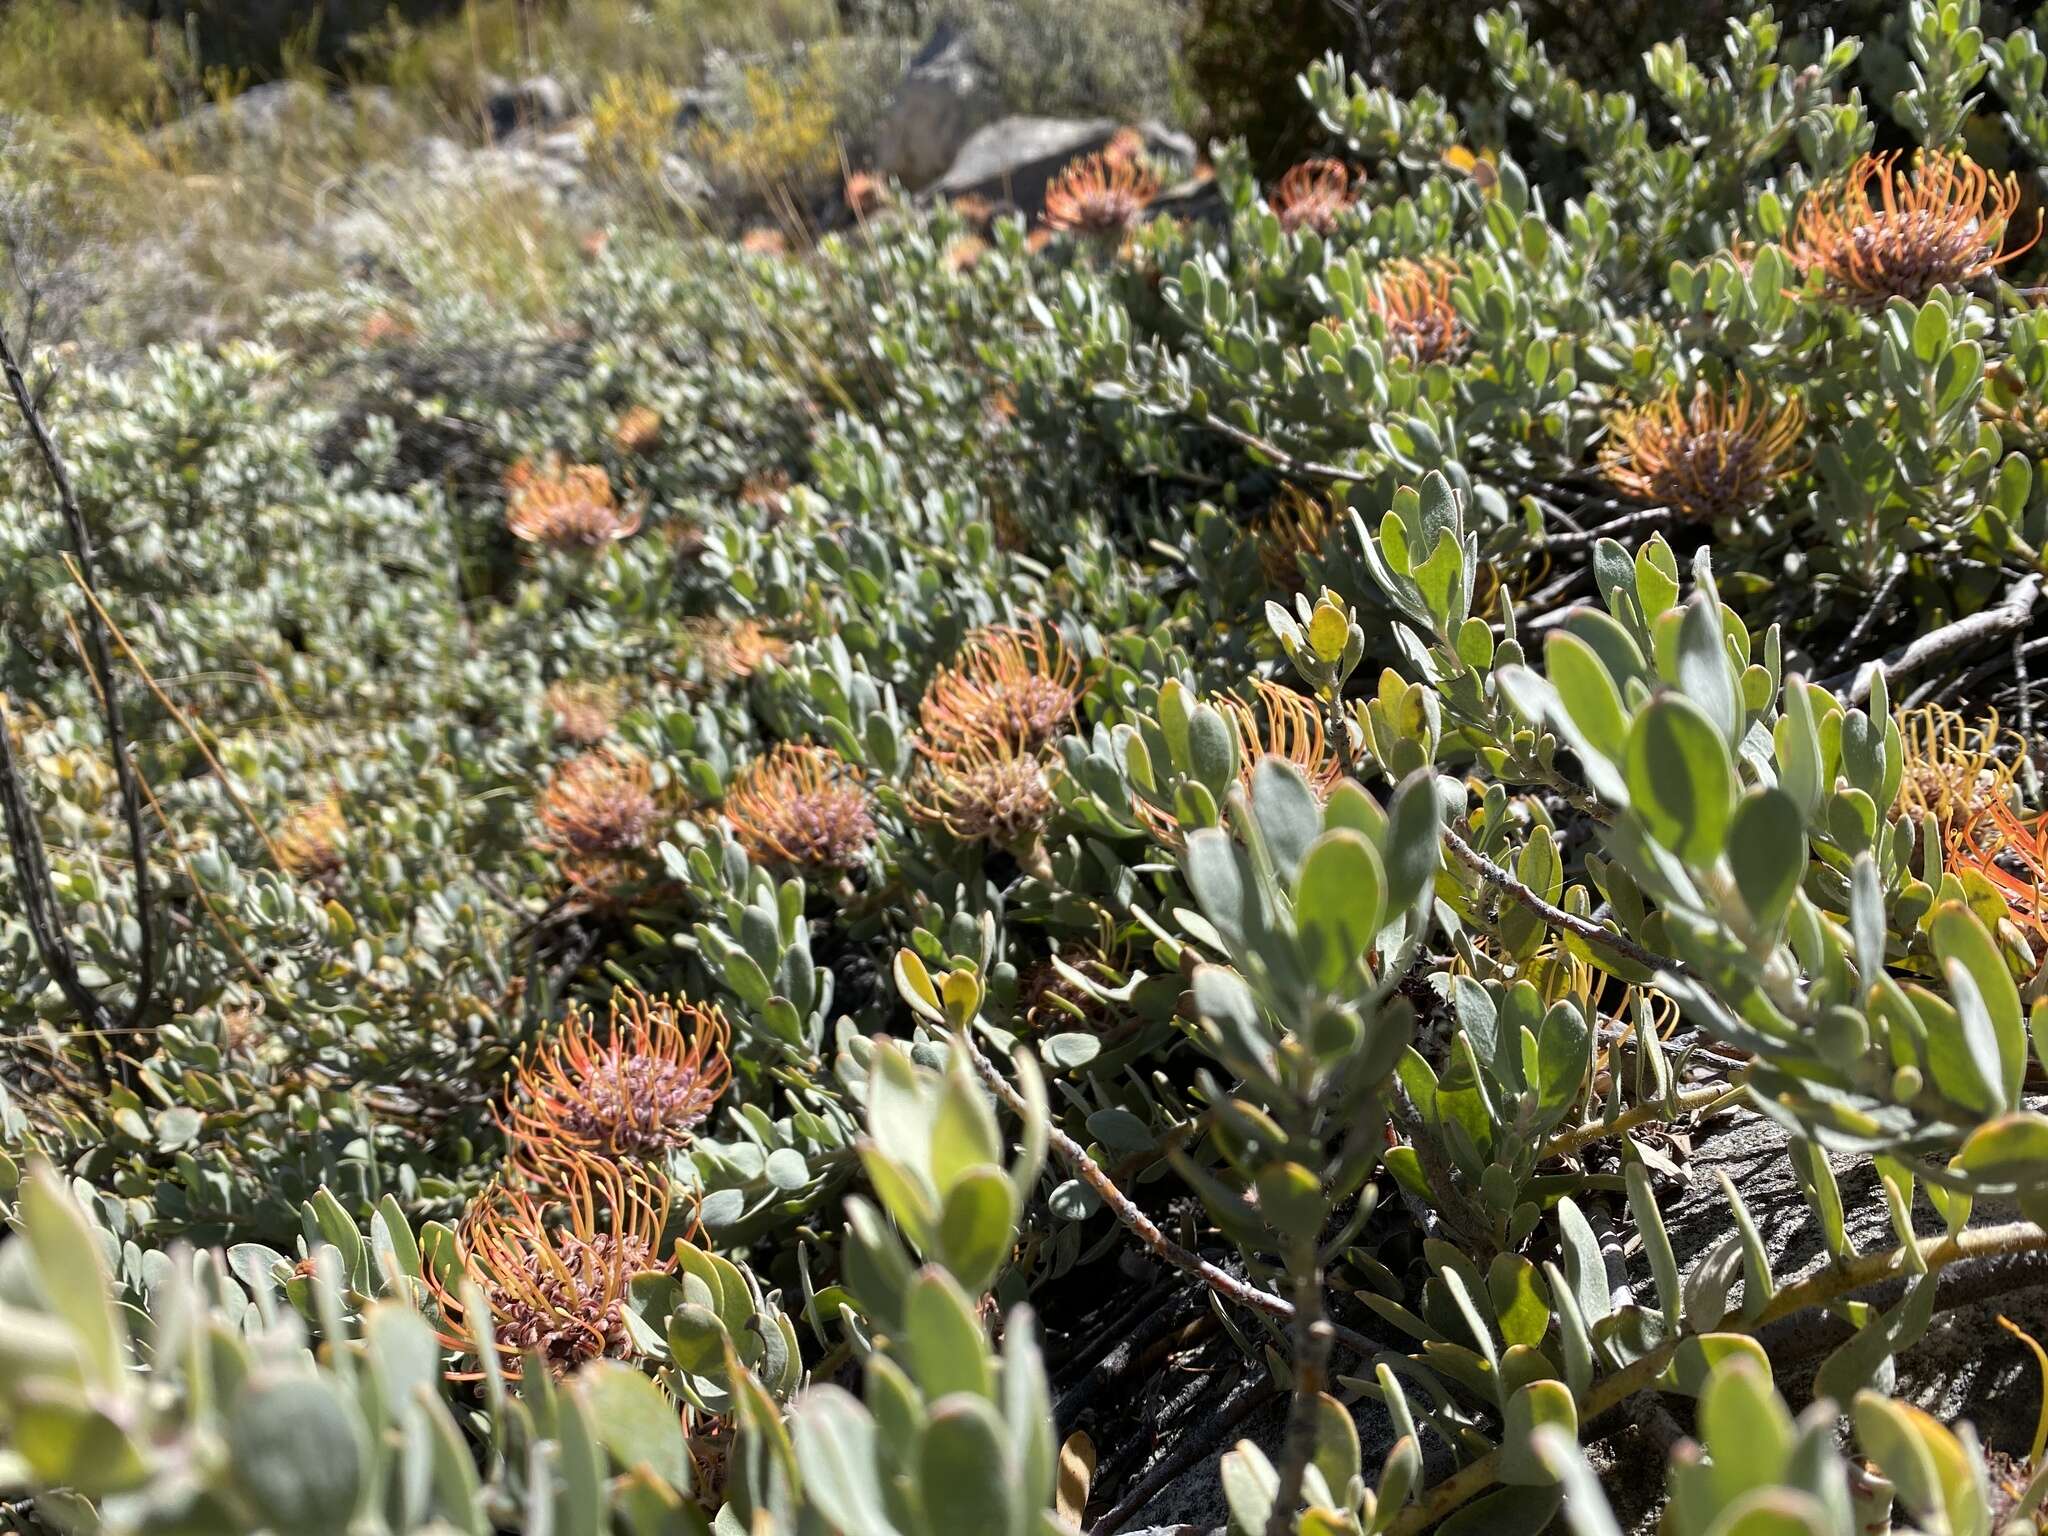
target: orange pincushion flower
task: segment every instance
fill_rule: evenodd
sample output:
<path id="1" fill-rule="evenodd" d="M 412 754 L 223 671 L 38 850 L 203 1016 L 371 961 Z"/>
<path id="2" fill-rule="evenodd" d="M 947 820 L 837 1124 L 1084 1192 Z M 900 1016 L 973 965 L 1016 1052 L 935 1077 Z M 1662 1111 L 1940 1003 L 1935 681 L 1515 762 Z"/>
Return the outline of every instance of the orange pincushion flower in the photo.
<path id="1" fill-rule="evenodd" d="M 600 1035 L 589 1013 L 573 1005 L 559 1033 L 533 1048 L 518 1065 L 500 1124 L 526 1161 L 557 1162 L 565 1151 L 606 1159 L 654 1159 L 688 1145 L 693 1131 L 713 1110 L 729 1078 L 729 1027 L 719 1010 L 622 989 L 612 998 L 608 1028 Z"/>
<path id="2" fill-rule="evenodd" d="M 789 642 L 768 633 L 755 621 L 708 618 L 686 621 L 684 628 L 694 638 L 704 677 L 708 682 L 743 681 L 764 667 L 779 661 L 789 651 Z"/>
<path id="3" fill-rule="evenodd" d="M 1239 749 L 1238 782 L 1250 796 L 1256 766 L 1266 755 L 1281 758 L 1299 769 L 1318 799 L 1325 799 L 1344 774 L 1343 762 L 1331 746 L 1315 701 L 1278 683 L 1257 678 L 1250 702 L 1230 690 L 1217 695 L 1214 702 L 1234 725 Z M 1139 819 L 1164 846 L 1178 848 L 1185 839 L 1172 807 L 1141 794 L 1133 803 Z"/>
<path id="4" fill-rule="evenodd" d="M 2014 923 L 2048 942 L 2048 812 L 2027 813 L 2017 807 L 2016 767 L 2027 746 L 2015 735 L 2002 731 L 1995 712 L 1980 726 L 1969 725 L 1959 714 L 1932 705 L 1899 716 L 1905 758 L 1897 809 L 1933 818 L 1942 841 L 1943 866 L 1956 872 L 1972 869 L 2002 896 Z"/>
<path id="5" fill-rule="evenodd" d="M 1451 286 L 1457 268 L 1444 261 L 1419 262 L 1403 259 L 1390 263 L 1377 276 L 1367 297 L 1368 308 L 1385 324 L 1388 345 L 1420 366 L 1439 361 L 1452 361 L 1463 352 L 1469 340 L 1469 330 L 1451 299 Z"/>
<path id="6" fill-rule="evenodd" d="M 1756 509 L 1798 468 L 1790 460 L 1806 420 L 1799 400 L 1788 399 L 1773 412 L 1758 407 L 1746 379 L 1731 394 L 1698 387 L 1689 408 L 1682 408 L 1677 389 L 1651 405 L 1624 411 L 1615 420 L 1601 454 L 1602 471 L 1617 489 L 1695 520 L 1716 521 Z"/>
<path id="7" fill-rule="evenodd" d="M 744 232 L 740 241 L 741 249 L 750 254 L 761 256 L 781 256 L 788 252 L 788 239 L 779 231 L 766 226 L 755 226 Z"/>
<path id="8" fill-rule="evenodd" d="M 846 206 L 857 219 L 866 219 L 885 207 L 889 201 L 887 186 L 879 177 L 861 170 L 847 177 L 843 190 Z"/>
<path id="9" fill-rule="evenodd" d="M 1900 153 L 1861 156 L 1840 182 L 1810 192 L 1802 204 L 1786 254 L 1802 272 L 1821 272 L 1830 293 L 1847 302 L 1875 308 L 1896 296 L 1921 303 L 1936 286 L 1959 286 L 1987 274 L 2029 249 L 2039 234 L 2010 249 L 2002 249 L 2010 220 L 2020 204 L 2018 177 L 1997 178 L 1965 156 L 1922 149 L 1908 172 L 1899 169 Z"/>
<path id="10" fill-rule="evenodd" d="M 1325 798 L 1343 775 L 1343 765 L 1328 740 L 1321 715 L 1313 699 L 1275 682 L 1257 678 L 1253 684 L 1252 701 L 1226 691 L 1217 701 L 1235 721 L 1243 757 L 1239 778 L 1249 793 L 1252 773 L 1261 757 L 1280 757 L 1300 769 L 1318 799 Z"/>
<path id="11" fill-rule="evenodd" d="M 906 796 L 906 806 L 913 816 L 929 825 L 941 826 L 960 841 L 1016 850 L 1036 839 L 1056 805 L 1039 755 L 997 742 L 979 742 L 944 759 L 927 756 L 921 773 Z"/>
<path id="12" fill-rule="evenodd" d="M 1081 157 L 1070 163 L 1048 186 L 1045 196 L 1044 223 L 1051 229 L 1095 237 L 1121 236 L 1136 224 L 1159 191 L 1157 180 L 1137 158 L 1111 158 L 1106 152 Z"/>
<path id="13" fill-rule="evenodd" d="M 791 481 L 787 470 L 772 469 L 764 472 L 748 476 L 742 483 L 738 492 L 738 499 L 742 505 L 776 514 L 786 508 Z"/>
<path id="14" fill-rule="evenodd" d="M 934 759 L 944 760 L 987 745 L 1022 754 L 1039 752 L 1066 732 L 1082 692 L 1081 667 L 1052 627 L 1036 621 L 1025 627 L 989 626 L 970 632 L 951 664 L 936 672 L 920 703 L 920 721 L 925 749 Z"/>
<path id="15" fill-rule="evenodd" d="M 618 689 L 611 684 L 565 680 L 550 685 L 543 697 L 543 702 L 554 721 L 555 734 L 562 740 L 580 746 L 593 746 L 607 737 L 615 724 L 618 706 Z"/>
<path id="16" fill-rule="evenodd" d="M 1333 520 L 1326 504 L 1288 485 L 1267 510 L 1253 534 L 1263 576 L 1270 587 L 1292 591 L 1303 580 L 1299 562 L 1305 556 L 1313 559 L 1320 556 Z"/>
<path id="17" fill-rule="evenodd" d="M 505 478 L 508 497 L 506 520 L 509 531 L 521 541 L 556 550 L 589 551 L 630 537 L 641 525 L 640 512 L 621 509 L 604 469 L 591 465 L 564 465 L 553 459 L 541 467 L 524 460 Z"/>
<path id="18" fill-rule="evenodd" d="M 417 332 L 410 321 L 386 309 L 381 308 L 372 312 L 363 323 L 359 337 L 360 344 L 366 348 L 412 340 Z"/>
<path id="19" fill-rule="evenodd" d="M 549 1165 L 546 1197 L 502 1180 L 473 1199 L 456 1229 L 454 1243 L 462 1280 L 475 1283 L 492 1325 L 493 1347 L 508 1378 L 519 1379 L 528 1353 L 538 1353 L 551 1375 L 562 1376 L 595 1358 L 630 1358 L 636 1353 L 625 1320 L 633 1277 L 673 1266 L 657 1256 L 671 1198 L 667 1179 L 654 1170 L 580 1158 Z M 429 1265 L 424 1278 L 443 1322 L 437 1333 L 443 1344 L 474 1357 L 477 1346 L 463 1283 L 450 1290 Z M 450 1371 L 451 1379 L 475 1379 L 481 1371 Z"/>
<path id="20" fill-rule="evenodd" d="M 779 861 L 811 870 L 851 869 L 859 864 L 873 838 L 874 826 L 858 769 L 828 747 L 784 742 L 746 765 L 728 791 L 724 810 L 742 847 L 758 859 Z"/>
<path id="21" fill-rule="evenodd" d="M 537 814 L 553 845 L 567 852 L 580 855 L 619 855 L 643 851 L 653 831 L 658 812 L 648 760 L 636 753 L 599 747 L 575 757 L 558 769 L 543 794 Z"/>
<path id="22" fill-rule="evenodd" d="M 1342 162 L 1321 157 L 1294 165 L 1279 181 L 1270 200 L 1273 211 L 1284 230 L 1291 232 L 1307 228 L 1326 238 L 1333 232 L 1341 215 L 1352 207 L 1356 199 L 1349 169 Z"/>
<path id="23" fill-rule="evenodd" d="M 987 241 L 978 235 L 963 234 L 950 243 L 944 255 L 944 262 L 949 271 L 956 273 L 968 271 L 978 264 L 989 248 Z"/>
<path id="24" fill-rule="evenodd" d="M 338 803 L 332 797 L 303 806 L 289 815 L 272 840 L 283 872 L 297 880 L 316 882 L 340 872 L 344 861 L 342 843 L 346 829 Z"/>
<path id="25" fill-rule="evenodd" d="M 537 814 L 544 833 L 543 844 L 554 852 L 561 875 L 596 904 L 616 903 L 645 873 L 645 858 L 661 816 L 648 761 L 636 753 L 600 746 L 571 759 L 557 770 L 541 796 Z"/>
<path id="26" fill-rule="evenodd" d="M 643 456 L 660 444 L 664 424 L 658 413 L 646 405 L 635 405 L 623 414 L 612 434 L 613 443 L 621 452 Z"/>
<path id="27" fill-rule="evenodd" d="M 963 221 L 976 228 L 985 228 L 994 217 L 995 207 L 988 199 L 976 194 L 964 194 L 953 198 L 951 208 Z"/>

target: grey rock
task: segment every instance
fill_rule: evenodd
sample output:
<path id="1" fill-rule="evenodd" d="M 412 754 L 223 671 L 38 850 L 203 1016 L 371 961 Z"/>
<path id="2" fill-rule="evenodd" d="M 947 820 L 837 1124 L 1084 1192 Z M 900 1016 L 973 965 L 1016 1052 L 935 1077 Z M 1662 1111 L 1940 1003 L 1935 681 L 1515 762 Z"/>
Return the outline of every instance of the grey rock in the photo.
<path id="1" fill-rule="evenodd" d="M 485 94 L 485 117 L 494 138 L 504 139 L 523 129 L 548 129 L 567 121 L 573 115 L 574 107 L 567 87 L 553 76 L 542 74 L 511 84 L 497 83 Z"/>
<path id="2" fill-rule="evenodd" d="M 1001 110 L 989 74 L 965 34 L 945 20 L 907 64 L 876 129 L 875 150 L 877 168 L 912 190 L 921 190 L 946 173 L 971 135 Z"/>
<path id="3" fill-rule="evenodd" d="M 1033 217 L 1043 210 L 1046 187 L 1074 159 L 1103 149 L 1121 126 L 1113 118 L 1073 119 L 1008 116 L 985 125 L 965 142 L 948 171 L 931 190 L 944 197 L 973 195 L 1011 204 Z M 1184 173 L 1195 167 L 1193 140 L 1153 122 L 1137 126 L 1149 155 Z"/>

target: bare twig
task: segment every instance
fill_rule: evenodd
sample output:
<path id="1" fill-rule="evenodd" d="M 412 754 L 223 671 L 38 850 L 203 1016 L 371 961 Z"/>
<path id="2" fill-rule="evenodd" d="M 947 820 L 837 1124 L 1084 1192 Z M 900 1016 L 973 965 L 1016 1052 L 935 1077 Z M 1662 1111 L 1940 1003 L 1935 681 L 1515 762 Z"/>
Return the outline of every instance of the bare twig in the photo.
<path id="1" fill-rule="evenodd" d="M 1364 471 L 1302 459 L 1266 439 L 1237 426 L 1212 413 L 1199 418 L 1200 424 L 1209 430 L 1270 461 L 1281 473 L 1295 478 L 1331 482 L 1356 482 L 1363 477 Z"/>
<path id="2" fill-rule="evenodd" d="M 1931 631 L 1879 658 L 1865 663 L 1853 671 L 1825 679 L 1821 685 L 1831 690 L 1846 688 L 1845 702 L 1854 707 L 1868 701 L 1877 674 L 1882 671 L 1888 685 L 1953 653 L 2026 627 L 2043 592 L 2043 579 L 2040 573 L 2029 573 L 2015 582 L 1998 604 Z"/>
<path id="3" fill-rule="evenodd" d="M 1219 1297 L 1283 1322 L 1293 1322 L 1297 1308 L 1285 1298 L 1232 1275 L 1171 1240 L 1115 1183 L 1085 1149 L 1055 1123 L 1048 1123 L 1049 1144 L 1068 1170 L 1091 1188 L 1120 1223 L 1161 1260 L 1197 1278 Z M 1010 1110 L 1023 1118 L 1031 1111 L 1021 1095 L 965 1030 L 958 1036 L 980 1076 Z M 1341 1324 L 1330 1323 L 1332 1339 L 1369 1357 L 1384 1346 Z"/>
<path id="4" fill-rule="evenodd" d="M 1168 1483 L 1209 1454 L 1274 1395 L 1274 1384 L 1269 1376 L 1242 1388 L 1208 1423 L 1189 1432 L 1184 1442 L 1155 1467 L 1091 1528 L 1090 1536 L 1113 1536 Z M 1167 1536 L 1174 1531 L 1189 1536 L 1207 1536 L 1199 1527 L 1179 1526 L 1131 1533 L 1131 1536 Z"/>
<path id="5" fill-rule="evenodd" d="M 1655 953 L 1589 919 L 1575 915 L 1545 900 L 1503 867 L 1491 863 L 1453 830 L 1443 829 L 1444 844 L 1455 857 L 1484 881 L 1542 919 L 1547 925 L 1566 932 L 1654 972 L 1659 970 L 1688 974 L 1682 962 Z"/>
<path id="6" fill-rule="evenodd" d="M 133 765 L 105 626 L 101 620 L 92 540 L 67 470 L 5 333 L 0 331 L 0 366 L 32 443 L 51 481 L 72 547 L 78 578 L 93 609 L 85 626 L 88 668 L 101 707 L 135 881 L 135 915 L 140 935 L 133 994 L 125 1017 L 117 1023 L 101 999 L 84 984 L 70 946 L 61 931 L 40 832 L 22 785 L 9 742 L 0 747 L 0 786 L 10 847 L 39 956 L 93 1038 L 93 1056 L 103 1080 L 107 1070 L 99 1033 L 134 1031 L 151 1004 L 156 991 L 159 943 L 142 791 Z"/>

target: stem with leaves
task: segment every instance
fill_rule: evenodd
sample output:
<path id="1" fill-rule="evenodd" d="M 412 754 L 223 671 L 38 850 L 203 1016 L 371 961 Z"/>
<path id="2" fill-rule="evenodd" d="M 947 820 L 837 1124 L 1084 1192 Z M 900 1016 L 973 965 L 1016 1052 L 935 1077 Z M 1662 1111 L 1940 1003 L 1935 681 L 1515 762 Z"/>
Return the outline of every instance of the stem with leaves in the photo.
<path id="1" fill-rule="evenodd" d="M 89 609 L 84 626 L 86 662 L 102 713 L 134 875 L 135 917 L 140 937 L 132 997 L 124 1019 L 117 1020 L 104 1001 L 85 984 L 61 923 L 40 831 L 25 791 L 4 723 L 0 723 L 0 804 L 24 908 L 41 961 L 77 1013 L 102 1085 L 110 1079 L 104 1039 L 136 1030 L 155 997 L 159 938 L 144 811 L 144 796 L 132 760 L 106 629 L 101 619 L 92 539 L 64 462 L 7 337 L 0 332 L 0 369 L 57 498 Z"/>

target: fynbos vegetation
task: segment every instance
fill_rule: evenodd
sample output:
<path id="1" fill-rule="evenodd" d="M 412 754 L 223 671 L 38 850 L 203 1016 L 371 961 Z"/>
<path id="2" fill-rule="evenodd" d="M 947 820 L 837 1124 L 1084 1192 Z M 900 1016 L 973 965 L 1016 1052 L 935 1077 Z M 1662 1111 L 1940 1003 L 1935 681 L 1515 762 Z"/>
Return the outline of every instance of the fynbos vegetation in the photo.
<path id="1" fill-rule="evenodd" d="M 1713 53 L 1659 43 L 1639 95 L 1580 82 L 1508 4 L 1477 24 L 1481 84 L 1404 96 L 1328 57 L 1302 74 L 1299 163 L 1263 182 L 1241 143 L 1178 163 L 1163 132 L 1110 125 L 1045 172 L 1031 207 L 840 165 L 821 98 L 749 63 L 750 122 L 684 125 L 660 75 L 598 93 L 619 203 L 526 208 L 507 283 L 458 281 L 465 214 L 264 304 L 246 328 L 131 353 L 21 343 L 11 310 L 0 490 L 0 801 L 10 853 L 0 909 L 0 1527 L 23 1532 L 1113 1536 L 1188 1515 L 1239 1536 L 1662 1530 L 1673 1536 L 2010 1536 L 2048 1521 L 2040 1293 L 2048 1283 L 2048 830 L 2037 679 L 2048 669 L 2048 311 L 2039 304 L 2048 68 L 2034 28 L 1990 35 L 1975 0 L 1913 0 L 1881 38 L 1735 19 Z M 675 135 L 747 168 L 796 122 L 831 180 L 829 216 L 784 194 L 749 232 L 676 211 Z"/>

